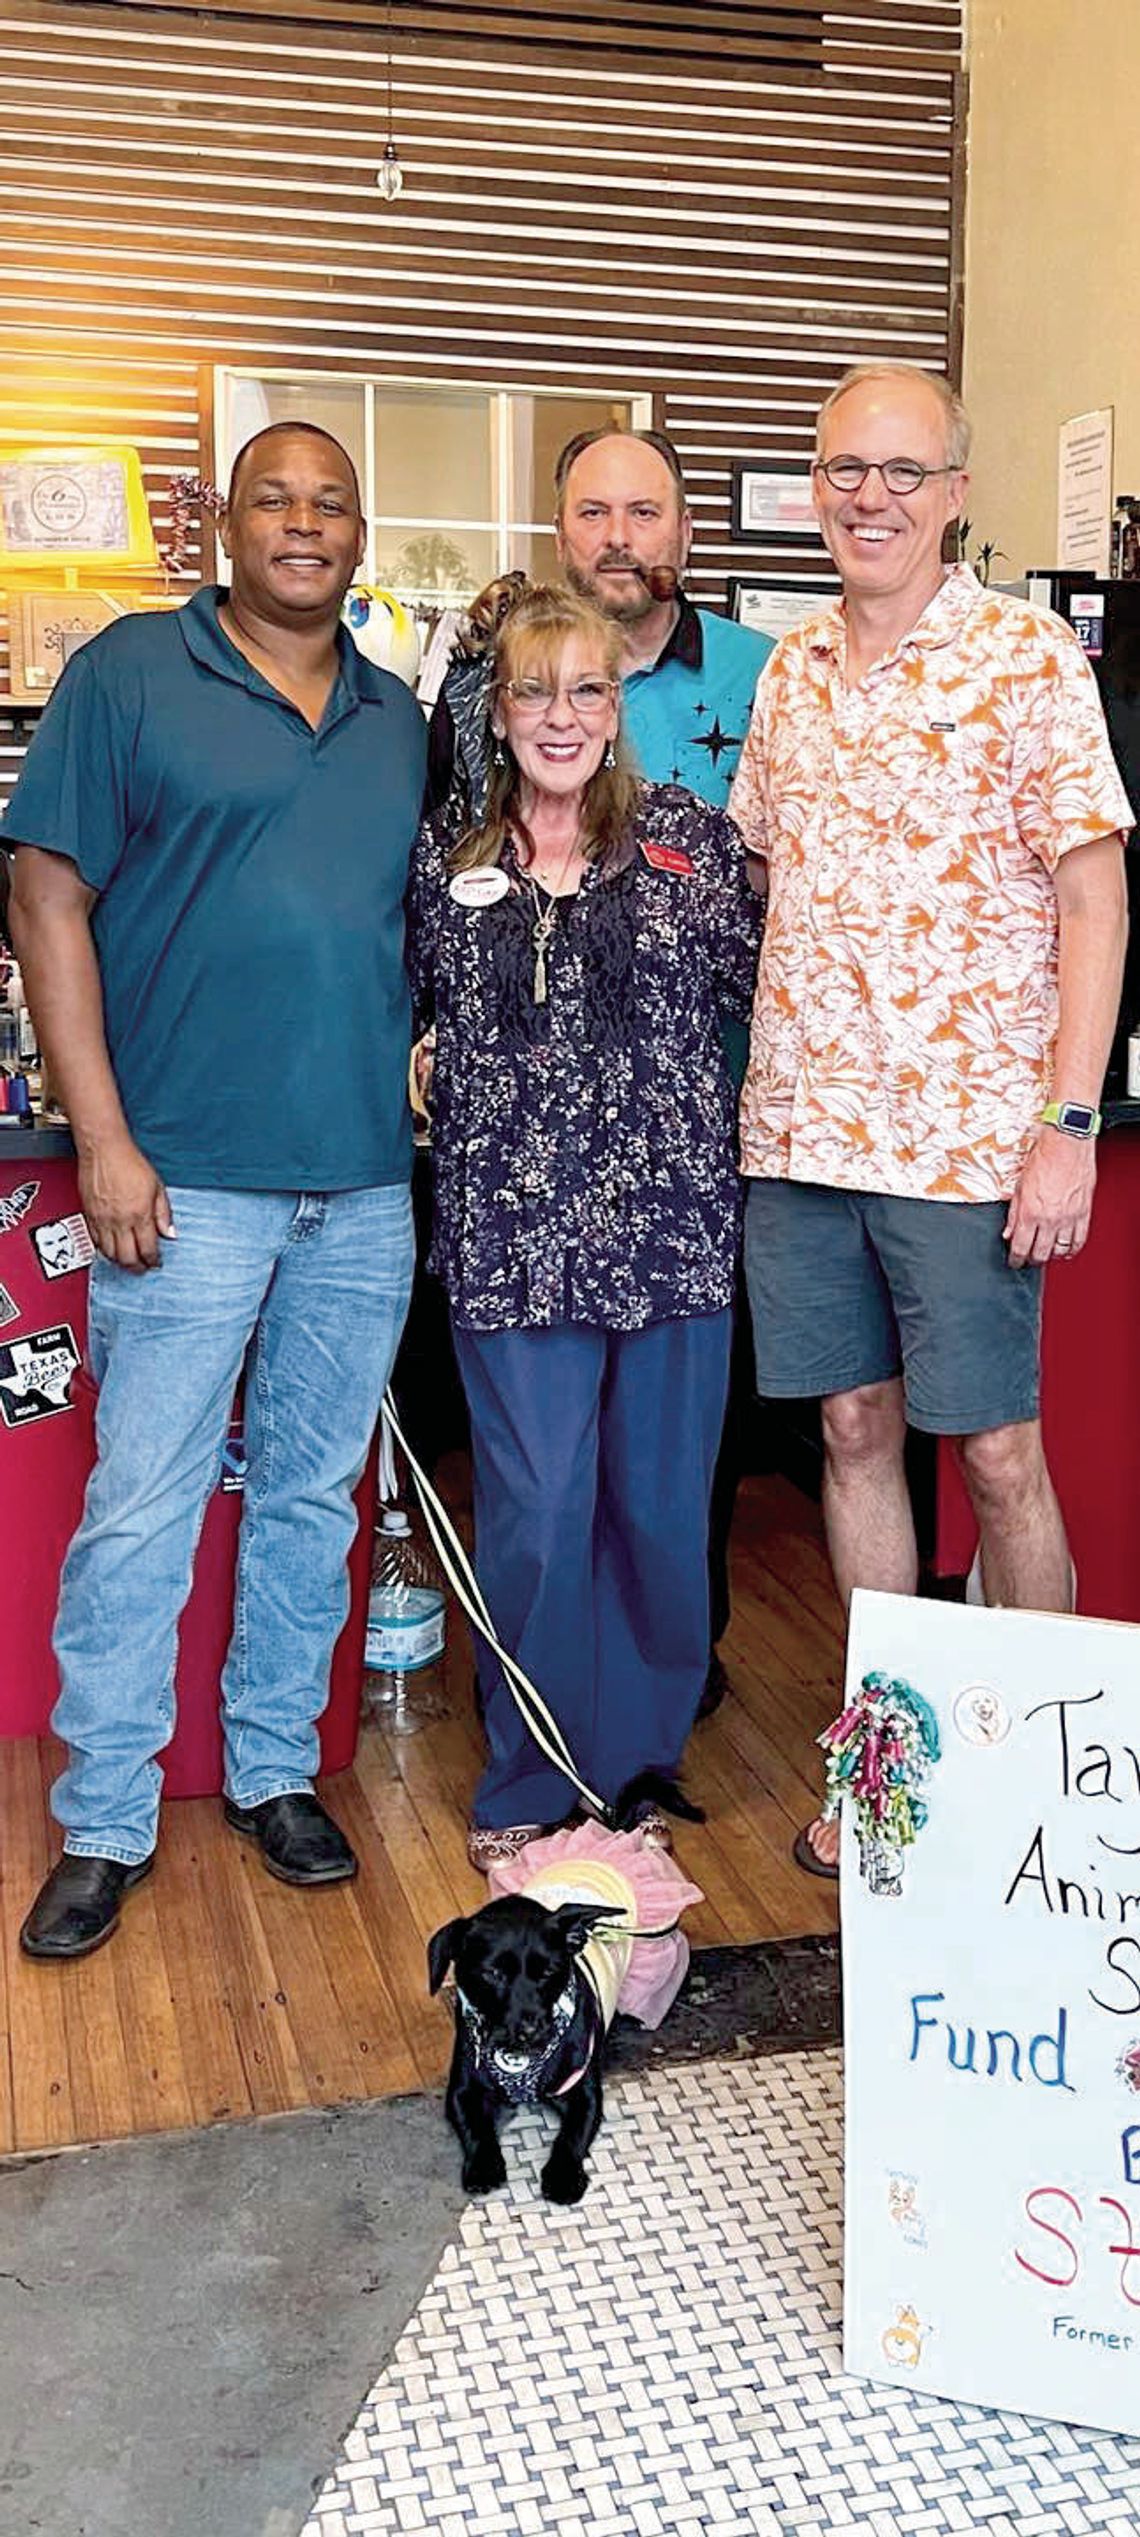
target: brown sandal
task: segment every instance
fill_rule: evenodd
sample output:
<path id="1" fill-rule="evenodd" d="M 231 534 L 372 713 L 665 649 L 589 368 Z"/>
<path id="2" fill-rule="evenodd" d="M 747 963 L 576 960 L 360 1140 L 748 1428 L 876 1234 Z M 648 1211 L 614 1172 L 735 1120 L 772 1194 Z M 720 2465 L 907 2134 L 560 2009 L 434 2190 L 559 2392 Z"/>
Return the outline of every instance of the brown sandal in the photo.
<path id="1" fill-rule="evenodd" d="M 820 1858 L 810 1840 L 810 1827 L 806 1827 L 797 1833 L 793 1845 L 792 1855 L 795 1862 L 805 1872 L 830 1881 L 837 1881 L 839 1876 L 838 1863 L 829 1863 Z"/>
<path id="2" fill-rule="evenodd" d="M 513 1859 L 531 1842 L 542 1837 L 547 1827 L 540 1824 L 495 1828 L 470 1824 L 467 1833 L 467 1857 L 470 1865 L 479 1873 L 487 1874 L 494 1865 Z"/>

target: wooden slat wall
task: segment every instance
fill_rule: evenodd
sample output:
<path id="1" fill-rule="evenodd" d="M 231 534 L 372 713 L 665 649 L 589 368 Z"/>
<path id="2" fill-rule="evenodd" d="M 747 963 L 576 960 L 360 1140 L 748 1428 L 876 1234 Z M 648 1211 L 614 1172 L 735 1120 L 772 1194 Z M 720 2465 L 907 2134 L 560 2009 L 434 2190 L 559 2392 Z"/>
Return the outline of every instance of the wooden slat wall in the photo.
<path id="1" fill-rule="evenodd" d="M 77 433 L 123 434 L 139 443 L 160 536 L 170 470 L 200 463 L 200 377 L 210 363 L 235 362 L 508 385 L 654 389 L 687 466 L 697 524 L 693 593 L 720 606 L 730 572 L 786 571 L 788 552 L 730 543 L 729 470 L 733 457 L 807 458 L 816 404 L 850 359 L 894 354 L 952 368 L 961 23 L 960 0 L 848 0 L 837 8 L 721 6 L 714 0 L 613 11 L 397 4 L 392 10 L 397 135 L 406 191 L 388 207 L 373 184 L 385 136 L 385 11 L 357 0 L 300 0 L 293 16 L 271 15 L 269 0 L 230 0 L 212 12 L 54 0 L 3 0 L 0 41 L 0 428 L 65 440 Z M 0 710 L 0 787 L 11 780 L 22 746 L 19 724 Z"/>

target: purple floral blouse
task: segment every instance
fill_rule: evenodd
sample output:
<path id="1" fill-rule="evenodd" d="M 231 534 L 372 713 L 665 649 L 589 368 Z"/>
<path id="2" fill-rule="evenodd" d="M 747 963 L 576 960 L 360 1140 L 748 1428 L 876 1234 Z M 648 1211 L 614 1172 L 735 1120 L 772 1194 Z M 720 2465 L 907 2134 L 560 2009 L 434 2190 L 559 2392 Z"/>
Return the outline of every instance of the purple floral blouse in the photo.
<path id="1" fill-rule="evenodd" d="M 589 868 L 576 896 L 560 901 L 546 956 L 547 1000 L 535 1001 L 534 897 L 507 850 L 508 892 L 490 907 L 461 905 L 448 886 L 451 836 L 439 812 L 426 818 L 413 854 L 408 900 L 408 958 L 418 1030 L 435 1021 L 434 1227 L 430 1264 L 445 1282 L 457 1322 L 484 1331 L 579 1323 L 625 1332 L 659 1320 L 716 1312 L 733 1299 L 740 1186 L 734 1151 L 735 1098 L 721 1039 L 721 1023 L 750 1013 L 762 923 L 760 904 L 747 881 L 741 836 L 728 816 L 678 786 L 643 784 L 632 860 L 610 880 Z"/>

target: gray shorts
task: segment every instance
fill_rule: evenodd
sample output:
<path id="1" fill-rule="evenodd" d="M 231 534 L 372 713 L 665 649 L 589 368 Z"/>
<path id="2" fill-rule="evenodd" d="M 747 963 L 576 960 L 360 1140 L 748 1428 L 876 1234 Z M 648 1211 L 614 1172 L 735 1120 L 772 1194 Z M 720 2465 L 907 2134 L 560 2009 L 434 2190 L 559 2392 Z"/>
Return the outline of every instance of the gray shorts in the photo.
<path id="1" fill-rule="evenodd" d="M 971 1203 L 861 1194 L 815 1184 L 760 1179 L 750 1181 L 743 1247 L 754 1334 L 758 1392 L 769 1397 L 824 1397 L 903 1375 L 908 1421 L 927 1433 L 965 1435 L 1036 1418 L 1038 1411 L 1042 1272 L 1038 1266 L 1011 1269 L 1001 1232 L 1009 1209 L 1006 1201 Z"/>

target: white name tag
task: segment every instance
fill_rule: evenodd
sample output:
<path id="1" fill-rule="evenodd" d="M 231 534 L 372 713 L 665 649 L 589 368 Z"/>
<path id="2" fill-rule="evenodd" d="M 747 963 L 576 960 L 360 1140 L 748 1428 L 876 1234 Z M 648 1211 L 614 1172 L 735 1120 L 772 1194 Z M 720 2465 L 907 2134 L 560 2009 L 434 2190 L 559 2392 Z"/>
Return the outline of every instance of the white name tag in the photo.
<path id="1" fill-rule="evenodd" d="M 462 907 L 480 908 L 492 905 L 504 897 L 509 889 L 508 877 L 502 869 L 496 866 L 483 866 L 459 873 L 450 882 L 449 889 L 452 899 Z"/>

